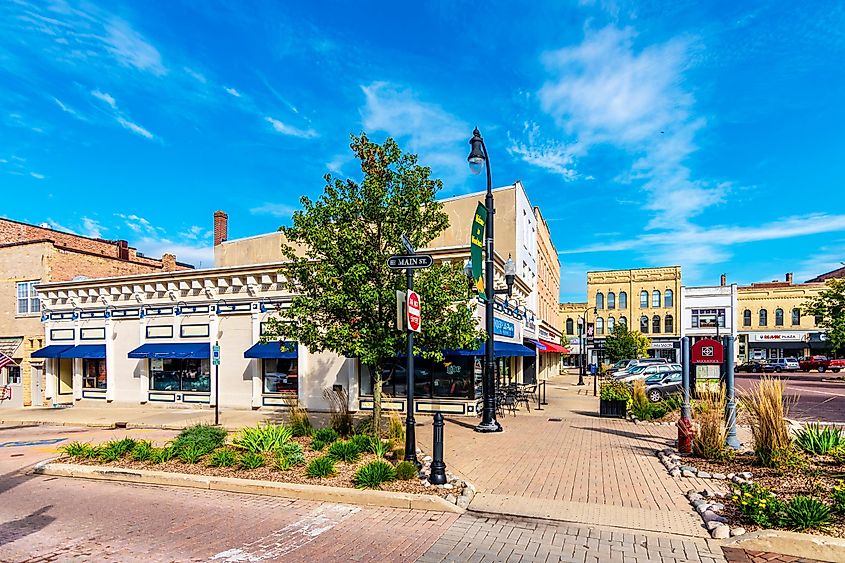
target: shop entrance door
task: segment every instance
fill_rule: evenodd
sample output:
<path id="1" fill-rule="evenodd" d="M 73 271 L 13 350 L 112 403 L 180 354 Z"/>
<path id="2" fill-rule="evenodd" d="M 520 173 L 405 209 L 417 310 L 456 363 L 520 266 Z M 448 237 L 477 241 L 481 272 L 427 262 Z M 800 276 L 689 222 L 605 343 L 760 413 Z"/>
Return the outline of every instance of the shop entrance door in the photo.
<path id="1" fill-rule="evenodd" d="M 536 383 L 536 379 L 537 363 L 536 356 L 524 356 L 522 360 L 523 374 L 523 383 L 530 384 Z"/>
<path id="2" fill-rule="evenodd" d="M 31 406 L 41 406 L 43 401 L 42 392 L 42 382 L 43 372 L 41 366 L 31 366 L 30 374 L 31 376 Z"/>

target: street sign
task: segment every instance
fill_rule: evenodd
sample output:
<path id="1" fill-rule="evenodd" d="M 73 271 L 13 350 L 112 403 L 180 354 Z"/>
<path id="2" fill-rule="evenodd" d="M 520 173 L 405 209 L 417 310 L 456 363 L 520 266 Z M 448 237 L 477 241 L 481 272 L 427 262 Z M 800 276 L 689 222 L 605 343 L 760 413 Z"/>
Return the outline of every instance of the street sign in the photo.
<path id="1" fill-rule="evenodd" d="M 216 366 L 220 364 L 220 346 L 216 343 L 212 348 L 212 364 Z"/>
<path id="2" fill-rule="evenodd" d="M 408 330 L 415 332 L 420 332 L 421 328 L 421 306 L 419 296 L 414 290 L 408 290 L 407 295 L 407 303 L 406 307 L 407 323 Z"/>
<path id="3" fill-rule="evenodd" d="M 395 255 L 388 258 L 388 266 L 392 269 L 419 269 L 431 267 L 433 263 L 433 259 L 431 255 L 416 254 L 412 255 Z"/>

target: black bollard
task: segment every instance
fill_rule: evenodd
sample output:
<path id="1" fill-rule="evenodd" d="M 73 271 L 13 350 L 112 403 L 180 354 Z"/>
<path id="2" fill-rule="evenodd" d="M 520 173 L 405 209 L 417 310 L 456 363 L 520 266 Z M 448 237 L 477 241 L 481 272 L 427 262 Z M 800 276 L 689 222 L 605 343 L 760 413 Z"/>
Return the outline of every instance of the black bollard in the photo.
<path id="1" fill-rule="evenodd" d="M 446 467 L 443 458 L 444 430 L 444 419 L 442 413 L 437 412 L 434 414 L 433 431 L 433 459 L 431 465 L 431 472 L 429 478 L 430 483 L 436 485 L 447 484 Z"/>

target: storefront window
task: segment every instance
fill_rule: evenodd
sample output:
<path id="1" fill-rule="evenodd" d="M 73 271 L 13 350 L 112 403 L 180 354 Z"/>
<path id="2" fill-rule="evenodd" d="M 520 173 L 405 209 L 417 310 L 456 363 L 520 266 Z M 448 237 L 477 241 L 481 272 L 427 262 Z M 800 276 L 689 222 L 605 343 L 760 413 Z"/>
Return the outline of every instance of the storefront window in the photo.
<path id="1" fill-rule="evenodd" d="M 20 384 L 21 380 L 21 373 L 20 366 L 11 365 L 6 367 L 7 373 L 7 384 Z"/>
<path id="2" fill-rule="evenodd" d="M 298 389 L 298 359 L 295 358 L 291 359 L 265 359 L 262 361 L 263 367 L 263 391 L 265 394 L 286 393 L 296 393 Z"/>
<path id="3" fill-rule="evenodd" d="M 184 358 L 178 359 L 166 358 L 164 359 L 150 359 L 150 389 L 160 391 L 171 391 L 210 392 L 209 359 Z"/>
<path id="4" fill-rule="evenodd" d="M 105 359 L 83 359 L 83 368 L 82 387 L 86 389 L 106 389 L 106 382 L 107 376 Z"/>
<path id="5" fill-rule="evenodd" d="M 453 398 L 472 399 L 474 395 L 473 390 L 473 378 L 474 356 L 453 356 L 438 362 L 415 357 L 414 368 L 414 393 L 416 398 Z M 382 392 L 392 397 L 403 397 L 407 395 L 407 372 L 404 361 L 399 360 L 384 369 L 382 377 Z M 361 365 L 360 386 L 361 394 L 371 396 L 373 392 L 373 381 L 371 367 Z"/>

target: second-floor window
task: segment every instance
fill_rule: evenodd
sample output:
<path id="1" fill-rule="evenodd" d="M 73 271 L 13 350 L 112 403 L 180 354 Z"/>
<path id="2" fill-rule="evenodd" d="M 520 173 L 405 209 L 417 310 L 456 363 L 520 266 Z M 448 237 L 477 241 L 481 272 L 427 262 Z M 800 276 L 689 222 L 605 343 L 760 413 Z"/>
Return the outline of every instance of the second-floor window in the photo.
<path id="1" fill-rule="evenodd" d="M 664 295 L 664 306 L 667 308 L 672 308 L 673 306 L 673 291 L 670 289 L 666 289 Z"/>
<path id="2" fill-rule="evenodd" d="M 569 335 L 573 335 L 574 333 L 574 323 L 572 319 L 571 318 L 566 320 L 566 334 Z"/>
<path id="3" fill-rule="evenodd" d="M 659 290 L 654 290 L 652 293 L 652 307 L 655 308 L 659 308 L 661 305 L 661 294 Z"/>
<path id="4" fill-rule="evenodd" d="M 674 331 L 674 321 L 672 315 L 666 315 L 665 318 L 664 322 L 664 326 L 665 332 L 670 333 Z"/>
<path id="5" fill-rule="evenodd" d="M 659 315 L 654 315 L 652 321 L 652 332 L 656 334 L 660 333 L 661 331 L 661 319 Z"/>
<path id="6" fill-rule="evenodd" d="M 596 295 L 596 308 L 599 309 L 603 309 L 604 307 L 604 296 L 602 292 L 597 292 Z"/>
<path id="7" fill-rule="evenodd" d="M 775 312 L 775 325 L 778 326 L 783 326 L 784 324 L 784 313 L 783 309 L 779 308 L 777 308 Z"/>
<path id="8" fill-rule="evenodd" d="M 759 326 L 767 326 L 768 318 L 768 313 L 766 309 L 761 309 L 759 312 Z"/>
<path id="9" fill-rule="evenodd" d="M 800 325 L 800 316 L 801 316 L 799 308 L 793 308 L 791 314 L 791 324 L 794 325 Z"/>
<path id="10" fill-rule="evenodd" d="M 597 335 L 603 335 L 604 333 L 604 321 L 602 317 L 598 317 L 595 322 L 595 330 Z"/>
<path id="11" fill-rule="evenodd" d="M 607 296 L 607 308 L 610 309 L 615 309 L 616 303 L 616 297 L 614 292 L 609 292 Z"/>
<path id="12" fill-rule="evenodd" d="M 640 307 L 643 308 L 647 308 L 648 306 L 648 292 L 644 290 L 640 293 Z"/>
<path id="13" fill-rule="evenodd" d="M 627 293 L 623 291 L 619 293 L 619 308 L 622 309 L 626 309 L 627 307 Z"/>
<path id="14" fill-rule="evenodd" d="M 621 316 L 618 321 L 620 325 L 628 326 L 627 325 L 627 319 L 625 316 Z"/>
<path id="15" fill-rule="evenodd" d="M 749 309 L 745 309 L 743 313 L 743 326 L 750 327 L 752 323 L 752 313 Z"/>
<path id="16" fill-rule="evenodd" d="M 18 282 L 16 285 L 17 309 L 17 314 L 22 315 L 35 314 L 40 313 L 40 304 L 35 287 L 39 283 L 38 279 L 34 281 Z"/>
<path id="17" fill-rule="evenodd" d="M 615 320 L 613 316 L 610 316 L 607 321 L 607 330 L 609 334 L 612 334 L 615 327 Z"/>

